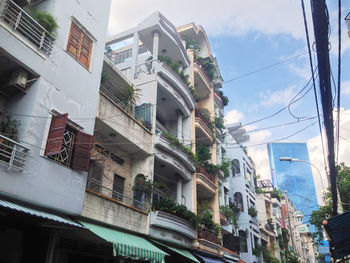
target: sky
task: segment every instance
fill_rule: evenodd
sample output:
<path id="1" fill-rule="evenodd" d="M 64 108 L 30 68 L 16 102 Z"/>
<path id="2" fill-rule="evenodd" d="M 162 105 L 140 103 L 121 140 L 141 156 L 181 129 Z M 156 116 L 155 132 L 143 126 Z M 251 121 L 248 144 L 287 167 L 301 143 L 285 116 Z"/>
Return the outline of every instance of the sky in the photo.
<path id="1" fill-rule="evenodd" d="M 273 114 L 288 104 L 291 100 L 307 83 L 312 77 L 308 58 L 304 26 L 300 1 L 282 0 L 222 0 L 218 1 L 204 0 L 179 1 L 159 0 L 140 1 L 136 0 L 112 0 L 108 34 L 112 35 L 135 26 L 155 11 L 159 11 L 177 27 L 192 22 L 203 26 L 209 38 L 212 52 L 217 58 L 224 82 L 222 91 L 229 97 L 229 103 L 225 110 L 225 124 L 240 122 L 244 125 Z M 290 107 L 290 112 L 286 109 L 272 118 L 245 126 L 251 140 L 246 144 L 249 154 L 255 162 L 257 174 L 264 178 L 270 179 L 270 172 L 266 143 L 270 141 L 279 141 L 286 137 L 285 141 L 296 141 L 307 142 L 311 161 L 320 172 L 313 168 L 316 189 L 320 189 L 320 173 L 326 181 L 319 129 L 316 119 L 304 120 L 317 116 L 314 94 L 312 89 L 304 97 Z M 339 161 L 343 161 L 350 165 L 350 135 L 350 117 L 350 43 L 344 18 L 350 11 L 350 1 L 342 1 L 342 34 L 341 107 L 343 108 L 341 116 L 341 129 Z M 335 82 L 337 77 L 337 1 L 327 1 L 330 18 L 330 52 L 331 66 Z M 314 42 L 309 1 L 305 0 L 307 18 L 311 42 Z M 282 127 L 250 132 L 254 130 L 294 122 Z M 261 69 L 277 63 L 278 64 L 261 71 Z M 316 66 L 315 52 L 313 52 L 314 64 Z"/>

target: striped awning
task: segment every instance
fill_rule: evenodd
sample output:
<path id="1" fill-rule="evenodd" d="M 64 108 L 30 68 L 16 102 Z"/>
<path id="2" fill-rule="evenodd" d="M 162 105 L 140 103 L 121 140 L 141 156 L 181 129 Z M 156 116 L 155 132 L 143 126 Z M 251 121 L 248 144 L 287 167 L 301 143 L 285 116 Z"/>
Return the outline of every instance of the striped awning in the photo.
<path id="1" fill-rule="evenodd" d="M 130 258 L 134 260 L 138 260 L 147 261 L 154 263 L 165 263 L 165 256 L 169 254 L 161 250 L 142 237 L 134 235 L 108 228 L 97 225 L 84 222 L 80 222 L 93 233 L 109 242 L 113 243 L 113 250 L 115 256 L 121 256 L 126 258 Z"/>
<path id="2" fill-rule="evenodd" d="M 10 209 L 23 213 L 34 216 L 40 217 L 48 220 L 66 224 L 82 228 L 84 228 L 83 226 L 67 218 L 50 213 L 31 208 L 11 202 L 3 200 L 0 199 L 0 207 L 4 207 Z"/>

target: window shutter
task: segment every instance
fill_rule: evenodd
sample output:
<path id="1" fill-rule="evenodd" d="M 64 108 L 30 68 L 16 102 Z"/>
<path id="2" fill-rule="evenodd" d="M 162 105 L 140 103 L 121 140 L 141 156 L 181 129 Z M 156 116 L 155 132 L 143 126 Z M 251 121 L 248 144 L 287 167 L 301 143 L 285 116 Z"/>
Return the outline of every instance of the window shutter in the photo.
<path id="1" fill-rule="evenodd" d="M 61 151 L 63 140 L 64 132 L 65 132 L 68 115 L 68 113 L 64 113 L 66 114 L 56 115 L 58 116 L 53 116 L 52 119 L 48 136 L 47 141 L 45 152 L 45 156 L 49 156 L 60 153 Z"/>
<path id="2" fill-rule="evenodd" d="M 91 150 L 93 143 L 93 136 L 82 132 L 77 132 L 74 144 L 74 151 L 72 167 L 74 169 L 85 171 L 88 171 L 89 169 Z"/>
<path id="3" fill-rule="evenodd" d="M 73 22 L 71 25 L 70 33 L 67 45 L 67 51 L 71 53 L 73 56 L 77 58 L 79 53 L 80 45 L 81 38 L 83 33 L 82 32 Z"/>
<path id="4" fill-rule="evenodd" d="M 88 68 L 89 68 L 91 51 L 92 46 L 92 42 L 84 33 L 82 37 L 82 38 L 80 54 L 79 61 Z"/>

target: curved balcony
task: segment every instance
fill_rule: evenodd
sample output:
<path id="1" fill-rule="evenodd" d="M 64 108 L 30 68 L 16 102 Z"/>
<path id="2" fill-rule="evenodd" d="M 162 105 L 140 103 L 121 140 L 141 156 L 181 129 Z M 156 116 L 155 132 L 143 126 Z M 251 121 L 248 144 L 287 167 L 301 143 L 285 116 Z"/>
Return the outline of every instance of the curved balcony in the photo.
<path id="1" fill-rule="evenodd" d="M 223 102 L 220 96 L 215 92 L 214 93 L 214 99 L 219 108 L 223 109 L 224 107 Z"/>
<path id="2" fill-rule="evenodd" d="M 169 230 L 174 231 L 185 236 L 193 241 L 196 237 L 196 231 L 193 226 L 192 223 L 186 220 L 174 215 L 172 215 L 168 213 L 160 211 L 150 212 L 150 225 Z"/>
<path id="3" fill-rule="evenodd" d="M 200 98 L 204 98 L 208 96 L 211 93 L 212 89 L 212 85 L 208 76 L 207 75 L 200 62 L 196 61 L 193 65 L 194 75 L 195 87 Z"/>
<path id="4" fill-rule="evenodd" d="M 196 138 L 199 139 L 200 139 L 201 143 L 204 144 L 208 145 L 212 144 L 215 137 L 214 133 L 213 132 L 209 127 L 209 123 L 201 113 L 199 110 L 196 110 L 195 113 L 196 120 L 195 124 L 196 132 Z"/>
<path id="5" fill-rule="evenodd" d="M 190 179 L 192 177 L 192 173 L 195 171 L 195 167 L 194 162 L 189 155 L 189 154 L 170 142 L 164 135 L 155 135 L 155 143 L 156 147 L 155 149 L 156 157 L 167 163 L 172 166 L 182 175 L 186 178 Z"/>
<path id="6" fill-rule="evenodd" d="M 196 170 L 197 196 L 200 199 L 205 199 L 212 198 L 216 193 L 217 188 L 216 183 L 216 176 L 211 174 L 207 172 L 203 166 L 199 165 L 198 165 Z"/>
<path id="7" fill-rule="evenodd" d="M 207 229 L 203 228 L 198 230 L 198 239 L 208 241 L 214 244 L 219 245 L 220 245 L 220 242 L 217 235 L 213 232 Z"/>
<path id="8" fill-rule="evenodd" d="M 166 64 L 158 61 L 154 61 L 155 65 L 155 70 L 161 78 L 158 80 L 162 86 L 168 90 L 168 93 L 171 93 L 179 102 L 179 103 L 183 105 L 182 107 L 186 107 L 189 109 L 182 109 L 187 113 L 195 108 L 195 100 L 189 88 L 179 75 L 175 72 Z"/>

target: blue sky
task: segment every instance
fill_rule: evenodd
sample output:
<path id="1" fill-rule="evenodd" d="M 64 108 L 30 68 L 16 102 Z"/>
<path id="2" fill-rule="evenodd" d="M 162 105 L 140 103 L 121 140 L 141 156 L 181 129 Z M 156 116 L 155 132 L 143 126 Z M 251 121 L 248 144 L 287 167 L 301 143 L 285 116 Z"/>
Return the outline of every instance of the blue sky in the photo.
<path id="1" fill-rule="evenodd" d="M 176 1 L 154 0 L 145 1 L 133 0 L 112 0 L 112 4 L 109 28 L 109 35 L 114 34 L 135 26 L 153 12 L 160 10 L 176 27 L 192 22 L 198 25 L 202 25 L 207 32 L 213 53 L 217 58 L 224 80 L 229 80 L 297 55 L 307 51 L 300 1 L 280 0 L 224 0 L 216 1 L 206 0 Z M 307 82 L 311 76 L 307 53 L 305 55 L 252 75 L 224 84 L 223 91 L 229 97 L 230 103 L 225 109 L 227 122 L 241 121 L 243 124 L 251 122 L 271 114 L 288 104 L 291 99 Z M 269 178 L 269 166 L 266 145 L 255 147 L 250 146 L 257 143 L 266 142 L 286 137 L 313 123 L 315 119 L 279 128 L 263 130 L 251 134 L 251 142 L 247 144 L 249 152 L 256 164 L 258 173 L 263 177 Z M 347 35 L 346 25 L 343 19 L 350 10 L 350 2 L 343 1 L 342 18 L 342 86 L 344 90 L 341 97 L 342 105 L 345 109 L 350 109 L 350 39 Z M 290 138 L 290 140 L 308 142 L 311 161 L 321 168 L 323 167 L 318 127 L 317 123 L 304 131 Z M 335 78 L 337 77 L 336 55 L 337 51 L 337 7 L 335 1 L 327 1 L 330 17 L 332 32 L 330 37 L 332 70 Z M 316 116 L 313 90 L 311 90 L 302 100 L 290 107 L 294 115 L 311 117 Z M 297 121 L 285 110 L 275 117 L 246 127 L 248 131 L 290 122 Z M 311 40 L 313 41 L 310 7 L 309 1 L 305 0 Z M 346 156 L 350 156 L 350 142 L 343 142 L 342 154 L 340 159 Z M 348 122 L 344 124 L 350 131 L 350 117 Z M 350 116 L 348 112 L 344 117 Z"/>

